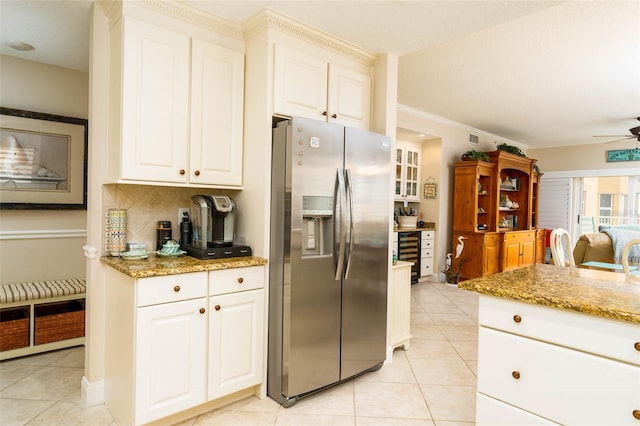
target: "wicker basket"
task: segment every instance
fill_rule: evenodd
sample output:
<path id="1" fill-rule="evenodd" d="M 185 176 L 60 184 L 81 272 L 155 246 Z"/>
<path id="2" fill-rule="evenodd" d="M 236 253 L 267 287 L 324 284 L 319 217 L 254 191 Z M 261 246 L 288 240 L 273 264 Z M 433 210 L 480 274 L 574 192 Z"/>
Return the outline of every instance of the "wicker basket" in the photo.
<path id="1" fill-rule="evenodd" d="M 0 351 L 4 351 L 14 349 L 21 348 L 29 346 L 29 307 L 17 307 L 4 309 L 0 311 Z"/>
<path id="2" fill-rule="evenodd" d="M 34 343 L 36 345 L 85 336 L 85 316 L 84 301 L 77 300 L 66 302 L 60 302 L 36 306 L 35 311 L 35 320 Z"/>

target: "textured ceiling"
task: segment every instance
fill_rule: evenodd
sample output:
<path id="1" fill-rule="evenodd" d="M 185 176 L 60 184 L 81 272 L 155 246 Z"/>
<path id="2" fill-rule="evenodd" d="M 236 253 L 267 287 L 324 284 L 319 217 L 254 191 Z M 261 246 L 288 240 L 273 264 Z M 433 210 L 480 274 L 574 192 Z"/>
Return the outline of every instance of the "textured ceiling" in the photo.
<path id="1" fill-rule="evenodd" d="M 194 1 L 186 3 L 240 23 L 266 6 L 376 53 L 391 51 L 400 56 L 398 103 L 533 147 L 557 146 L 604 142 L 591 136 L 602 134 L 618 135 L 639 124 L 635 119 L 640 111 L 640 1 L 630 1 L 281 1 Z M 89 1 L 2 1 L 0 5 L 1 53 L 83 71 L 88 69 Z M 18 40 L 33 44 L 37 49 L 33 52 L 15 52 L 6 47 L 7 42 Z M 635 147 L 635 140 L 613 143 L 612 148 Z"/>

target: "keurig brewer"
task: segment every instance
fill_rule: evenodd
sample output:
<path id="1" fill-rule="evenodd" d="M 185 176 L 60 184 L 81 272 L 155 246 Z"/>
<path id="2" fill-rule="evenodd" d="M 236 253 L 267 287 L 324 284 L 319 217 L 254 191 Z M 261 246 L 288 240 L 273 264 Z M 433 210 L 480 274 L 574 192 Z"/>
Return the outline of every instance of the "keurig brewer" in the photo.
<path id="1" fill-rule="evenodd" d="M 196 195 L 191 197 L 191 213 L 192 227 L 191 244 L 184 244 L 183 248 L 190 256 L 203 259 L 246 256 L 251 255 L 251 249 L 247 246 L 234 246 L 235 204 L 229 196 L 209 195 Z"/>

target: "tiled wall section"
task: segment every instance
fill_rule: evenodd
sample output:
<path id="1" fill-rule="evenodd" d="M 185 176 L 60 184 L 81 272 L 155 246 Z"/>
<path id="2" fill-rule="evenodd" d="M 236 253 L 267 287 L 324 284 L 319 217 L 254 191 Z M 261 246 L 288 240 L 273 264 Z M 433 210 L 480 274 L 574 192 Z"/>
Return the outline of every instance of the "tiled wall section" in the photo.
<path id="1" fill-rule="evenodd" d="M 191 203 L 191 196 L 199 194 L 214 194 L 234 196 L 234 191 L 216 190 L 197 188 L 184 188 L 138 185 L 113 184 L 115 185 L 103 185 L 103 202 L 105 216 L 109 208 L 127 209 L 127 242 L 141 242 L 145 244 L 148 251 L 156 251 L 156 234 L 157 222 L 168 220 L 172 222 L 173 234 L 173 239 L 179 239 L 179 225 L 177 221 L 178 208 L 189 208 Z M 107 234 L 105 228 L 103 234 Z M 104 250 L 105 240 L 102 249 Z"/>

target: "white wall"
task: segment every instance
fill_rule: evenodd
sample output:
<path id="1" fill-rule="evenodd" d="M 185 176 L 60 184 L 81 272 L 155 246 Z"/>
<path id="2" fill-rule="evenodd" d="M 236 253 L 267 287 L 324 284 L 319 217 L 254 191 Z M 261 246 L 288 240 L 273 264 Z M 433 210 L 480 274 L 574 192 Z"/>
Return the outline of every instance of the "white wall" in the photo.
<path id="1" fill-rule="evenodd" d="M 82 250 L 85 241 L 86 225 L 86 210 L 0 210 L 0 282 L 14 282 L 32 280 L 85 277 L 85 260 Z M 88 73 L 37 63 L 3 55 L 0 58 L 0 106 L 11 108 L 81 118 L 88 118 Z"/>

